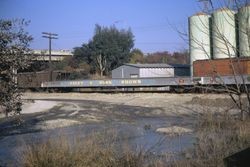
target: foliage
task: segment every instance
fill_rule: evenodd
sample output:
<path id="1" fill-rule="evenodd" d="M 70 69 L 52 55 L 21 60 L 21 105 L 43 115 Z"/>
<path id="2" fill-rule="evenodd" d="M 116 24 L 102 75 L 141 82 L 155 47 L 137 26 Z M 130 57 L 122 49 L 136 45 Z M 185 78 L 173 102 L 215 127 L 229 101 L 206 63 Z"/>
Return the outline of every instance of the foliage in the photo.
<path id="1" fill-rule="evenodd" d="M 189 151 L 191 152 L 186 153 L 187 159 L 175 162 L 177 163 L 173 166 L 179 167 L 177 166 L 194 167 L 199 167 L 224 166 L 223 159 L 233 154 L 249 147 L 250 145 L 250 124 L 249 120 L 240 121 L 240 120 L 235 118 L 233 115 L 223 113 L 213 113 L 210 111 L 204 111 L 199 117 L 197 127 L 196 125 L 197 131 L 197 141 L 194 146 L 195 147 Z"/>
<path id="2" fill-rule="evenodd" d="M 70 166 L 79 167 L 144 167 L 159 167 L 163 166 L 159 157 L 153 155 L 146 151 L 134 151 L 126 145 L 122 146 L 115 144 L 120 138 L 112 132 L 105 132 L 103 133 L 96 133 L 89 135 L 86 137 L 69 138 L 62 136 L 55 138 L 46 139 L 46 141 L 39 144 L 35 143 L 31 145 L 27 145 L 20 157 L 21 157 L 19 166 L 30 167 L 38 166 L 43 167 L 72 167 Z M 158 161 L 155 160 L 157 157 Z"/>
<path id="3" fill-rule="evenodd" d="M 19 71 L 20 73 L 25 72 L 30 72 L 43 71 L 49 69 L 49 63 L 44 61 L 33 61 L 32 64 L 29 64 L 31 65 L 27 68 L 20 70 Z"/>
<path id="4" fill-rule="evenodd" d="M 80 62 L 91 63 L 91 51 L 88 44 L 82 44 L 82 46 L 80 47 L 75 47 L 73 52 L 74 58 Z"/>
<path id="5" fill-rule="evenodd" d="M 107 27 L 101 27 L 100 25 L 96 25 L 95 29 L 95 33 L 93 37 L 88 44 L 83 44 L 82 47 L 76 47 L 74 50 L 74 57 L 81 62 L 86 62 L 92 66 L 92 71 L 99 72 L 101 76 L 105 73 L 109 73 L 113 69 L 123 64 L 124 63 L 128 63 L 130 58 L 130 52 L 134 45 L 133 35 L 131 30 L 118 30 L 115 26 Z"/>
<path id="6" fill-rule="evenodd" d="M 77 63 L 76 59 L 74 59 L 71 57 L 67 57 L 62 60 L 63 61 L 55 62 L 53 64 L 53 70 L 60 70 L 73 71 L 73 69 L 77 69 L 79 67 L 78 65 L 78 61 Z"/>
<path id="7" fill-rule="evenodd" d="M 132 50 L 130 54 L 130 63 L 134 64 L 139 63 L 143 63 L 144 61 L 144 56 L 143 52 L 139 49 L 136 48 Z"/>
<path id="8" fill-rule="evenodd" d="M 32 57 L 27 55 L 30 51 L 29 44 L 32 38 L 23 28 L 30 23 L 22 19 L 21 20 L 15 19 L 17 20 L 0 20 L 0 54 L 1 58 L 0 59 L 0 79 L 1 83 L 0 88 L 1 86 L 0 93 L 0 106 L 4 107 L 6 116 L 12 111 L 16 114 L 19 114 L 21 110 L 21 93 L 17 86 L 16 78 L 17 76 L 17 70 L 23 69 L 29 66 Z"/>
<path id="9" fill-rule="evenodd" d="M 162 52 L 157 52 L 149 54 L 143 59 L 145 59 L 144 62 L 147 63 L 160 63 L 177 64 L 187 64 L 189 63 L 188 59 L 188 55 L 189 55 L 187 51 L 176 52 L 172 53 L 172 54 L 166 51 Z"/>

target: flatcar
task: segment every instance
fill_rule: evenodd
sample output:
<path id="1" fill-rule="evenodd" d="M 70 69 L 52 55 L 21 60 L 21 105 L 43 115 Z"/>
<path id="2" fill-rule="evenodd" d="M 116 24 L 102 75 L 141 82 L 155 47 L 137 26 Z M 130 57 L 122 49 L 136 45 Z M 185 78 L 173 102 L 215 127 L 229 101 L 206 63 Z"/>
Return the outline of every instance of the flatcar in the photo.
<path id="1" fill-rule="evenodd" d="M 197 91 L 198 88 L 206 88 L 211 87 L 226 86 L 245 85 L 250 88 L 250 75 L 243 75 L 241 76 L 233 76 L 211 77 L 180 77 L 158 78 L 138 78 L 116 79 L 94 80 L 71 80 L 65 81 L 41 82 L 41 88 L 52 89 L 52 88 L 63 89 L 80 90 L 84 90 L 84 88 L 100 89 L 133 90 L 152 90 L 177 91 L 175 92 L 184 91 Z"/>

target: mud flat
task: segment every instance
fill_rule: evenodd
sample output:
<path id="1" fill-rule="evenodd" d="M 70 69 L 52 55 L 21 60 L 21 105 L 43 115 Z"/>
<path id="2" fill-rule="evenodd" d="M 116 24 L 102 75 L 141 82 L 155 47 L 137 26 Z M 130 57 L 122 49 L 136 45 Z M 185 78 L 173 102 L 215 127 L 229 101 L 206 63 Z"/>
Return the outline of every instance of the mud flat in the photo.
<path id="1" fill-rule="evenodd" d="M 203 112 L 220 112 L 226 110 L 229 112 L 237 112 L 233 105 L 230 98 L 222 94 L 175 94 L 147 93 L 125 94 L 120 94 L 72 93 L 26 93 L 23 97 L 23 101 L 24 103 L 21 117 L 27 123 L 25 128 L 29 130 L 32 129 L 36 130 L 43 129 L 51 129 L 59 127 L 64 127 L 73 125 L 93 123 L 116 122 L 128 122 L 132 123 L 137 121 L 138 119 L 154 117 L 155 118 L 164 118 L 169 119 L 176 118 L 183 120 L 183 124 L 187 122 L 193 122 L 189 120 L 194 120 L 197 115 Z M 2 113 L 2 121 L 5 122 L 3 117 Z M 26 130 L 23 128 L 22 133 Z M 144 126 L 148 126 L 146 122 Z M 177 125 L 181 127 L 182 125 Z"/>
<path id="2" fill-rule="evenodd" d="M 168 125 L 167 127 L 177 125 L 184 128 L 182 124 L 192 123 L 197 115 L 203 112 L 218 112 L 226 110 L 229 112 L 237 112 L 232 103 L 230 98 L 222 94 L 175 94 L 147 93 L 125 94 L 100 94 L 92 93 L 94 94 L 80 93 L 26 93 L 23 97 L 23 101 L 24 103 L 21 117 L 25 123 L 25 127 L 22 127 L 20 133 L 24 133 L 25 129 L 28 131 L 37 130 L 51 129 L 65 127 L 74 125 L 94 123 L 127 122 L 132 123 L 144 118 L 154 118 L 175 119 L 181 120 L 180 124 Z M 6 135 L 10 134 L 13 135 L 12 130 L 16 132 L 13 134 L 18 134 L 18 132 L 15 128 L 10 128 L 11 130 L 6 129 L 3 125 L 0 129 L 9 133 L 2 133 Z M 2 114 L 1 122 L 8 127 L 12 127 L 7 125 L 12 123 L 12 119 L 5 119 Z M 145 127 L 149 127 L 145 121 Z"/>
<path id="3" fill-rule="evenodd" d="M 172 115 L 173 114 L 192 114 L 191 110 L 185 109 L 186 108 L 192 106 L 192 107 L 201 105 L 204 107 L 208 106 L 209 107 L 231 107 L 232 101 L 228 95 L 222 94 L 180 94 L 158 93 L 147 93 L 125 94 L 107 94 L 89 93 L 91 94 L 85 93 L 27 93 L 23 95 L 23 99 L 48 100 L 85 100 L 103 102 L 107 102 L 111 104 L 127 105 L 131 106 L 152 107 L 159 107 L 164 108 L 164 114 Z M 195 108 L 193 111 L 195 112 Z"/>
<path id="4" fill-rule="evenodd" d="M 153 151 L 159 154 L 168 153 L 178 154 L 185 149 L 192 147 L 195 137 L 193 132 L 194 124 L 199 113 L 211 111 L 218 112 L 231 107 L 231 111 L 233 106 L 216 104 L 215 107 L 209 104 L 215 101 L 228 103 L 230 99 L 225 95 L 174 94 L 145 93 L 133 94 L 97 94 L 75 93 L 26 93 L 23 97 L 24 104 L 21 118 L 23 122 L 18 126 L 15 125 L 13 119 L 0 118 L 0 162 L 7 163 L 15 161 L 16 154 L 22 150 L 24 145 L 30 142 L 39 141 L 52 135 L 56 137 L 59 133 L 64 135 L 73 136 L 78 135 L 82 136 L 96 132 L 102 132 L 110 129 L 116 131 L 121 140 L 118 142 L 128 142 L 134 148 L 141 146 L 146 149 L 154 146 L 157 141 L 164 139 L 161 145 Z M 171 133 L 179 134 L 173 136 Z"/>

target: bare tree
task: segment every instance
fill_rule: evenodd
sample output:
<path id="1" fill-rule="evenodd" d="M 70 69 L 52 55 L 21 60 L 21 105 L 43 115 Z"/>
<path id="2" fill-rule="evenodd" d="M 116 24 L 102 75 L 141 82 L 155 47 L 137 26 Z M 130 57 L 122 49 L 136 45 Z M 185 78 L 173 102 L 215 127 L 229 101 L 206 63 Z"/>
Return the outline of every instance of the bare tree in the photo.
<path id="1" fill-rule="evenodd" d="M 23 69 L 29 66 L 32 58 L 30 53 L 29 44 L 32 38 L 23 28 L 30 23 L 22 19 L 17 19 L 13 20 L 0 20 L 0 105 L 4 110 L 6 118 L 10 112 L 14 112 L 14 114 L 20 114 L 22 104 L 21 99 L 21 92 L 17 85 L 17 72 L 19 69 Z"/>
<path id="2" fill-rule="evenodd" d="M 103 74 L 106 69 L 106 67 L 107 61 L 105 57 L 100 53 L 96 58 L 96 61 L 98 69 L 100 72 L 100 76 L 103 77 Z"/>
<path id="3" fill-rule="evenodd" d="M 222 0 L 214 2 L 209 0 L 211 10 L 206 10 L 207 14 L 212 14 L 212 27 L 206 25 L 202 21 L 200 18 L 201 25 L 193 25 L 203 33 L 211 37 L 211 33 L 213 37 L 210 44 L 213 51 L 207 49 L 207 45 L 200 41 L 199 37 L 195 38 L 192 36 L 189 37 L 191 38 L 190 42 L 194 43 L 196 47 L 195 49 L 200 51 L 204 53 L 209 60 L 208 61 L 210 64 L 210 69 L 203 69 L 213 73 L 211 77 L 215 78 L 216 86 L 211 88 L 205 87 L 205 89 L 211 89 L 214 91 L 222 91 L 227 93 L 240 111 L 241 115 L 241 119 L 245 119 L 246 114 L 250 116 L 250 102 L 249 85 L 247 85 L 247 78 L 242 66 L 242 58 L 250 56 L 249 54 L 250 48 L 250 20 L 249 11 L 244 12 L 248 15 L 240 16 L 240 12 L 236 15 L 233 11 L 239 11 L 243 9 L 242 7 L 249 9 L 248 0 Z M 217 53 L 228 56 L 229 66 L 232 72 L 231 74 L 233 78 L 233 86 L 226 83 L 222 74 L 215 65 L 210 58 L 213 52 L 213 54 Z M 225 30 L 225 27 L 221 27 L 221 25 L 215 23 L 213 14 L 216 8 L 221 8 L 219 7 L 224 7 L 220 9 L 223 10 L 231 9 L 227 12 L 223 12 L 223 15 L 220 16 L 220 19 L 224 21 L 228 25 L 229 25 L 227 30 Z M 229 29 L 233 30 L 233 29 L 237 30 L 235 38 L 235 41 L 229 40 L 225 33 Z M 236 36 L 238 35 L 239 40 L 243 41 L 245 50 L 242 51 L 242 49 L 236 41 Z M 207 30 L 203 27 L 207 26 Z M 202 25 L 202 28 L 199 27 Z M 192 48 L 192 46 L 189 47 Z"/>

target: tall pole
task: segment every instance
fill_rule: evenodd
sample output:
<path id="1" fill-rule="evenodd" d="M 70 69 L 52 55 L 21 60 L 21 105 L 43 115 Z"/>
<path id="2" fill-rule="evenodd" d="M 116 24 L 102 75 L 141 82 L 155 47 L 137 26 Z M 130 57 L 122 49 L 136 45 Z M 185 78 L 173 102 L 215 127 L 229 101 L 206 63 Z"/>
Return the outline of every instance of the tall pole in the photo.
<path id="1" fill-rule="evenodd" d="M 51 40 L 54 39 L 58 39 L 58 34 L 51 33 L 47 32 L 42 32 L 43 36 L 42 37 L 50 39 L 49 40 L 49 81 L 52 81 L 52 70 L 51 55 Z"/>

